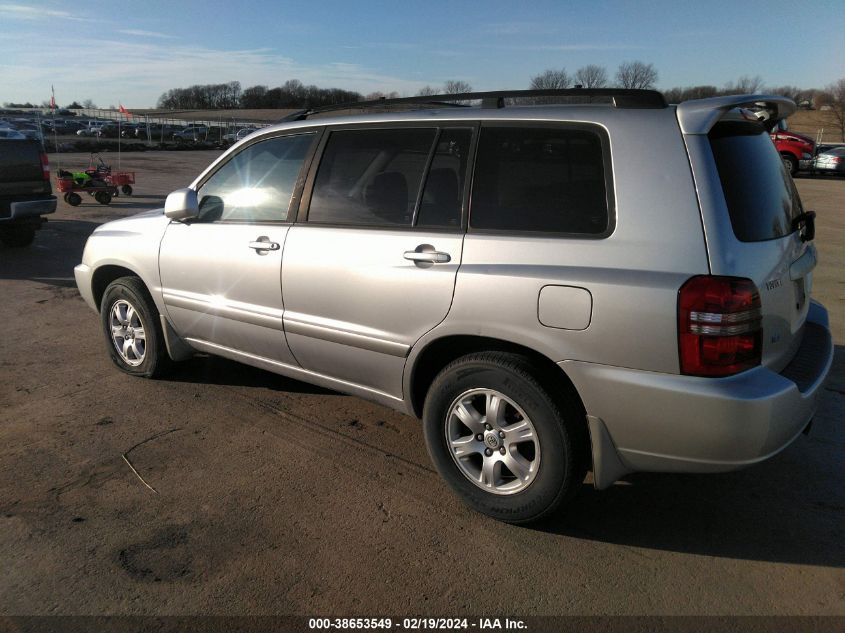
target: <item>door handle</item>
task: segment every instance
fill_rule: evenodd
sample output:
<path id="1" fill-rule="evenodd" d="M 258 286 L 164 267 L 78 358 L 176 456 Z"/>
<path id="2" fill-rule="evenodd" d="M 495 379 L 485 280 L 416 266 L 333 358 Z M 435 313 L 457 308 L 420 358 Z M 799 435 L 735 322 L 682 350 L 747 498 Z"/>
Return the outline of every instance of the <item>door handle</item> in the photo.
<path id="1" fill-rule="evenodd" d="M 270 239 L 266 236 L 260 236 L 257 240 L 249 243 L 249 247 L 259 252 L 259 254 L 266 254 L 266 251 L 276 251 L 280 249 L 279 243 L 270 241 Z"/>
<path id="2" fill-rule="evenodd" d="M 434 250 L 433 246 L 427 244 L 423 244 L 418 246 L 415 250 L 403 252 L 406 260 L 422 263 L 447 263 L 451 261 L 451 256 L 447 253 Z"/>

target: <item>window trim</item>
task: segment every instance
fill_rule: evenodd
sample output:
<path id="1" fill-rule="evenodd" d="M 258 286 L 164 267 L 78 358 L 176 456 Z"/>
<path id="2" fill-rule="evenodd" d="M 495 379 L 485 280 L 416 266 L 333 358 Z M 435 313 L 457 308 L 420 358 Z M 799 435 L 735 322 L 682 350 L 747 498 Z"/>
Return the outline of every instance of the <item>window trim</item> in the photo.
<path id="1" fill-rule="evenodd" d="M 216 166 L 214 170 L 204 175 L 202 179 L 198 182 L 195 189 L 197 193 L 207 182 L 232 160 L 246 150 L 260 143 L 277 139 L 298 136 L 314 135 L 314 137 L 306 153 L 294 184 L 285 220 L 262 220 L 258 221 L 244 220 L 230 220 L 220 219 L 212 221 L 205 221 L 199 218 L 192 218 L 187 222 L 206 225 L 268 225 L 272 226 L 289 225 L 295 222 L 296 205 L 299 201 L 306 178 L 309 172 L 318 146 L 323 134 L 324 128 L 304 128 L 293 130 L 277 130 L 249 141 L 228 156 Z"/>
<path id="2" fill-rule="evenodd" d="M 467 214 L 469 207 L 469 188 L 474 167 L 475 149 L 478 137 L 479 120 L 433 121 L 399 121 L 339 124 L 325 126 L 324 130 L 309 169 L 296 215 L 295 224 L 313 227 L 388 231 L 439 232 L 453 234 L 466 232 Z M 423 191 L 438 140 L 443 130 L 456 128 L 472 130 L 470 146 L 462 195 L 461 218 L 460 226 L 452 227 L 418 227 L 414 225 L 380 224 L 367 225 L 348 223 L 336 223 L 308 222 L 308 216 L 317 173 L 325 155 L 325 151 L 332 133 L 340 131 L 358 131 L 384 129 L 420 129 L 434 129 L 435 135 L 424 169 L 414 208 L 413 222 L 415 222 Z"/>
<path id="3" fill-rule="evenodd" d="M 426 167 L 413 217 L 412 228 L 421 231 L 442 231 L 455 232 L 458 227 L 434 227 L 418 226 L 419 214 L 422 198 L 430 176 L 430 171 L 436 155 L 436 150 L 444 130 L 469 130 L 471 134 L 465 170 L 463 188 L 461 196 L 460 222 L 459 226 L 462 233 L 466 232 L 467 228 L 471 187 L 478 139 L 479 139 L 480 121 L 471 121 L 466 125 L 449 125 L 440 127 Z"/>
<path id="4" fill-rule="evenodd" d="M 617 221 L 616 200 L 612 164 L 610 137 L 606 127 L 597 123 L 556 121 L 501 120 L 503 121 L 483 121 L 475 140 L 475 149 L 476 153 L 485 128 L 517 128 L 526 129 L 533 128 L 590 131 L 598 136 L 602 153 L 602 159 L 607 203 L 608 223 L 604 232 L 593 234 L 571 232 L 492 229 L 473 228 L 471 224 L 472 206 L 472 195 L 475 190 L 475 180 L 477 164 L 477 156 L 473 154 L 472 178 L 468 212 L 466 216 L 467 225 L 466 232 L 471 235 L 483 235 L 566 239 L 599 240 L 607 239 L 615 232 Z"/>

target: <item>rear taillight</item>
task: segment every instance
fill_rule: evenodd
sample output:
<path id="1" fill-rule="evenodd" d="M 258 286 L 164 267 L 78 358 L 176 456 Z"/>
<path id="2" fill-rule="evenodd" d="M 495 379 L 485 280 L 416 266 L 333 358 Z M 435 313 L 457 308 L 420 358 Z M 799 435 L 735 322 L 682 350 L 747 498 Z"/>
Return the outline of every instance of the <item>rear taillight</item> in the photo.
<path id="1" fill-rule="evenodd" d="M 761 300 L 756 286 L 750 279 L 715 276 L 696 276 L 688 280 L 680 289 L 678 301 L 678 326 L 680 369 L 682 374 L 715 377 L 732 375 L 759 365 L 761 361 L 762 351 Z"/>
<path id="2" fill-rule="evenodd" d="M 48 157 L 46 153 L 41 153 L 40 157 L 42 168 L 42 175 L 44 181 L 50 181 L 50 173 L 49 166 Z"/>

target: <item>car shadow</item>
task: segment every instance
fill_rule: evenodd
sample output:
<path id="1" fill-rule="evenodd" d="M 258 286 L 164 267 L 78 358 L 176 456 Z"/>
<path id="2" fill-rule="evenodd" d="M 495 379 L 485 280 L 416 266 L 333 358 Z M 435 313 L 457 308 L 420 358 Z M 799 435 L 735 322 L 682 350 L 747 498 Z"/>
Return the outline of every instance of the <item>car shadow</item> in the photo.
<path id="1" fill-rule="evenodd" d="M 722 474 L 692 475 L 642 473 L 630 475 L 607 490 L 598 491 L 586 482 L 570 506 L 536 525 L 534 529 L 563 536 L 636 548 L 647 558 L 649 549 L 699 555 L 841 568 L 845 566 L 845 390 L 845 346 L 836 345 L 832 372 L 823 388 L 821 404 L 809 434 L 800 436 L 777 457 L 745 470 Z"/>
<path id="2" fill-rule="evenodd" d="M 176 382 L 265 388 L 285 392 L 331 396 L 343 395 L 338 392 L 292 379 L 267 371 L 220 357 L 201 355 L 176 364 L 167 379 Z"/>
<path id="3" fill-rule="evenodd" d="M 73 270 L 74 266 L 80 262 L 87 237 L 101 224 L 99 222 L 82 220 L 50 220 L 37 232 L 33 244 L 23 248 L 15 248 L 0 246 L 0 279 L 26 279 L 54 286 L 76 288 Z"/>

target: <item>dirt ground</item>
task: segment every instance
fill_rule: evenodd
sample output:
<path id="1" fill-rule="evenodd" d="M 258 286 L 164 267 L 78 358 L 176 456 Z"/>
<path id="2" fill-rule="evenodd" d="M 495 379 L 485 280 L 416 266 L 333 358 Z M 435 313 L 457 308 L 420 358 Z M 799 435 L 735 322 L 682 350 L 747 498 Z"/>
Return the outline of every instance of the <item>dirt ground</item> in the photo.
<path id="1" fill-rule="evenodd" d="M 182 365 L 170 380 L 134 379 L 117 371 L 108 359 L 95 314 L 79 298 L 72 275 L 86 238 L 99 223 L 163 204 L 166 193 L 187 184 L 218 152 L 123 154 L 121 167 L 137 171 L 136 195 L 102 206 L 88 200 L 76 209 L 63 204 L 29 249 L 0 249 L 0 614 L 223 614 L 378 615 L 799 614 L 845 614 L 845 179 L 797 179 L 805 203 L 818 211 L 817 240 L 821 256 L 813 294 L 830 307 L 837 346 L 836 363 L 812 431 L 769 462 L 741 472 L 715 476 L 635 475 L 600 493 L 587 482 L 573 506 L 536 527 L 512 527 L 478 516 L 461 505 L 431 468 L 418 422 L 373 404 L 218 359 L 200 357 Z M 63 167 L 83 167 L 86 155 L 63 155 Z M 122 459 L 126 454 L 155 492 L 145 487 Z"/>

